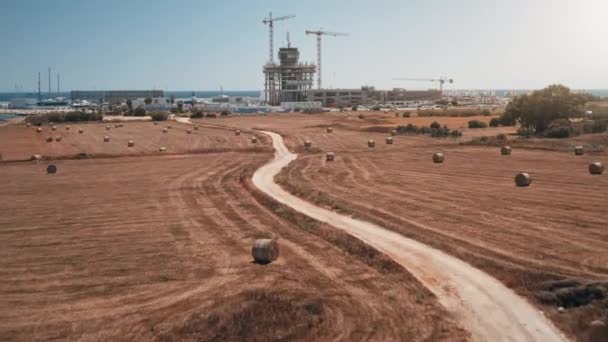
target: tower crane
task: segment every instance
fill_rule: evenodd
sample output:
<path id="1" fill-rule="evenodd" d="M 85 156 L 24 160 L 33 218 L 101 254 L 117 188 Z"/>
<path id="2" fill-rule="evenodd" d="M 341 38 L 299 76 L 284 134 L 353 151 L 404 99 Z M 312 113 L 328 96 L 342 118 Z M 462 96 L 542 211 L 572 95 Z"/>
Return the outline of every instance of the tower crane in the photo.
<path id="1" fill-rule="evenodd" d="M 288 19 L 293 18 L 296 16 L 294 15 L 290 15 L 272 18 L 272 12 L 270 12 L 268 17 L 263 19 L 263 24 L 268 24 L 269 28 L 269 62 L 272 63 L 273 61 L 273 24 L 275 21 L 279 21 Z"/>
<path id="2" fill-rule="evenodd" d="M 348 36 L 348 33 L 332 32 L 319 30 L 315 31 L 309 30 L 305 30 L 306 34 L 313 34 L 317 36 L 317 83 L 318 89 L 321 89 L 321 36 L 323 35 L 336 36 Z"/>
<path id="3" fill-rule="evenodd" d="M 453 79 L 442 76 L 440 77 L 431 79 L 423 78 L 393 78 L 393 80 L 408 81 L 423 81 L 438 82 L 441 95 L 443 96 L 443 86 L 446 82 L 450 84 L 454 82 L 454 80 Z"/>

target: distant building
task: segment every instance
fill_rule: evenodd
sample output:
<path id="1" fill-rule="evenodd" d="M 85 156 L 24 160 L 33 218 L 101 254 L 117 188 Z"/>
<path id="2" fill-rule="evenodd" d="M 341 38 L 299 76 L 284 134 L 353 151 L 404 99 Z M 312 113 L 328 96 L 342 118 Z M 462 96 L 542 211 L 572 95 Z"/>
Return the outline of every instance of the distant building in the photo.
<path id="1" fill-rule="evenodd" d="M 134 100 L 138 98 L 160 98 L 164 97 L 164 91 L 160 90 L 112 90 L 90 91 L 81 91 L 77 90 L 75 91 L 71 91 L 71 99 L 72 103 L 77 101 L 100 102 L 108 103 L 112 105 L 115 104 L 119 104 L 127 100 Z"/>
<path id="2" fill-rule="evenodd" d="M 8 108 L 15 109 L 26 109 L 37 106 L 37 101 L 36 99 L 26 98 L 14 98 L 12 99 L 11 99 L 8 105 Z"/>
<path id="3" fill-rule="evenodd" d="M 320 102 L 327 107 L 347 107 L 357 105 L 382 104 L 395 104 L 416 101 L 424 101 L 441 100 L 441 95 L 440 91 L 436 90 L 412 91 L 396 88 L 392 90 L 377 90 L 371 86 L 363 86 L 359 89 L 327 89 L 313 90 L 309 92 L 308 101 L 315 101 Z"/>
<path id="4" fill-rule="evenodd" d="M 306 101 L 307 95 L 312 87 L 314 75 L 317 67 L 313 64 L 299 62 L 299 49 L 293 48 L 288 44 L 288 48 L 280 48 L 278 53 L 280 64 L 268 63 L 264 66 L 263 71 L 265 79 L 264 84 L 264 100 L 266 103 L 274 106 L 279 105 L 283 102 L 297 102 Z"/>

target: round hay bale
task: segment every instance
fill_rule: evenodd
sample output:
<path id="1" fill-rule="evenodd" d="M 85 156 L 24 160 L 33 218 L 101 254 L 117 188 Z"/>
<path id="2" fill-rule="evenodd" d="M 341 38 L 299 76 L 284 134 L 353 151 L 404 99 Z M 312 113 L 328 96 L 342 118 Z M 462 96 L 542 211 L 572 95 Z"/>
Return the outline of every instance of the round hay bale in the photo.
<path id="1" fill-rule="evenodd" d="M 30 159 L 31 160 L 35 160 L 37 161 L 42 160 L 43 157 L 41 156 L 43 155 L 37 154 L 33 155 L 32 155 Z"/>
<path id="2" fill-rule="evenodd" d="M 58 137 L 56 137 L 55 140 L 57 142 L 61 142 L 62 141 L 62 137 L 60 136 Z"/>
<path id="3" fill-rule="evenodd" d="M 119 123 L 119 127 L 124 127 L 124 124 L 123 123 Z"/>
<path id="4" fill-rule="evenodd" d="M 333 132 L 333 128 L 331 127 L 327 127 L 326 130 L 327 133 L 332 133 Z"/>
<path id="5" fill-rule="evenodd" d="M 134 143 L 135 145 L 134 141 L 130 140 L 128 142 L 128 147 L 134 147 Z"/>
<path id="6" fill-rule="evenodd" d="M 391 137 L 387 137 L 386 140 L 386 144 L 393 144 L 393 138 Z"/>
<path id="7" fill-rule="evenodd" d="M 582 155 L 584 154 L 584 150 L 583 146 L 576 146 L 574 149 L 575 156 L 576 155 Z"/>
<path id="8" fill-rule="evenodd" d="M 444 161 L 444 157 L 443 153 L 437 152 L 439 153 L 434 153 L 432 158 L 434 163 L 442 163 Z"/>
<path id="9" fill-rule="evenodd" d="M 51 137 L 47 137 L 46 140 L 46 142 L 52 142 L 53 140 L 53 138 Z"/>
<path id="10" fill-rule="evenodd" d="M 309 149 L 312 145 L 312 142 L 310 140 L 306 140 L 304 143 L 305 148 Z"/>
<path id="11" fill-rule="evenodd" d="M 163 128 L 162 131 L 162 133 L 167 133 L 168 131 L 168 129 L 167 128 Z"/>
<path id="12" fill-rule="evenodd" d="M 600 320 L 595 320 L 589 324 L 589 327 L 587 333 L 587 342 L 593 342 L 608 341 L 608 325 L 604 322 Z"/>
<path id="13" fill-rule="evenodd" d="M 393 130 L 395 129 L 391 130 L 391 136 L 396 136 L 397 134 L 397 130 Z"/>
<path id="14" fill-rule="evenodd" d="M 241 131 L 240 130 L 236 130 L 235 132 L 235 136 L 236 134 L 237 136 L 241 134 Z"/>
<path id="15" fill-rule="evenodd" d="M 273 239 L 257 239 L 253 242 L 252 249 L 252 255 L 255 262 L 260 263 L 269 263 L 276 260 L 279 256 L 279 247 L 277 242 Z"/>
<path id="16" fill-rule="evenodd" d="M 47 166 L 47 170 L 46 168 L 48 174 L 55 174 L 57 171 L 57 167 L 54 165 L 52 164 Z"/>
<path id="17" fill-rule="evenodd" d="M 257 137 L 252 137 L 251 140 L 252 143 L 255 144 L 257 143 Z"/>
<path id="18" fill-rule="evenodd" d="M 198 130 L 199 128 L 198 124 L 197 126 L 196 124 L 194 127 L 194 130 Z"/>
<path id="19" fill-rule="evenodd" d="M 68 130 L 68 131 L 72 128 L 69 126 L 70 125 L 66 126 L 66 130 Z"/>
<path id="20" fill-rule="evenodd" d="M 513 149 L 509 146 L 502 146 L 501 149 L 501 155 L 510 155 L 512 150 Z"/>
<path id="21" fill-rule="evenodd" d="M 368 140 L 368 147 L 373 148 L 371 147 L 375 147 L 375 141 L 373 140 Z"/>
<path id="22" fill-rule="evenodd" d="M 56 129 L 56 126 L 52 125 L 54 126 L 51 127 L 52 131 L 56 131 L 57 127 Z"/>
<path id="23" fill-rule="evenodd" d="M 589 173 L 595 175 L 599 175 L 603 173 L 604 171 L 604 167 L 602 163 L 600 162 L 594 162 L 589 165 Z"/>
<path id="24" fill-rule="evenodd" d="M 106 128 L 106 129 L 108 132 L 111 128 L 111 126 L 107 125 Z"/>
<path id="25" fill-rule="evenodd" d="M 166 152 L 167 148 L 166 150 L 166 147 L 160 147 L 159 150 L 159 152 Z"/>
<path id="26" fill-rule="evenodd" d="M 120 126 L 119 122 L 118 124 L 117 122 L 114 126 L 115 128 L 119 128 Z"/>
<path id="27" fill-rule="evenodd" d="M 334 161 L 335 157 L 335 156 L 334 152 L 327 152 L 326 155 L 326 161 Z"/>
<path id="28" fill-rule="evenodd" d="M 83 129 L 79 129 L 78 132 L 80 134 L 82 134 L 84 132 Z"/>
<path id="29" fill-rule="evenodd" d="M 43 132 L 42 131 L 42 129 L 43 128 L 39 127 L 35 130 L 39 133 Z"/>
<path id="30" fill-rule="evenodd" d="M 191 134 L 192 132 L 192 130 L 191 129 L 187 129 L 186 132 L 187 134 Z"/>
<path id="31" fill-rule="evenodd" d="M 168 125 L 167 128 L 170 129 L 172 128 L 172 125 Z"/>
<path id="32" fill-rule="evenodd" d="M 104 142 L 109 142 L 110 141 L 110 137 L 108 136 L 104 136 Z"/>
<path id="33" fill-rule="evenodd" d="M 155 124 L 153 125 L 158 125 L 158 122 L 156 121 L 152 122 Z"/>
<path id="34" fill-rule="evenodd" d="M 26 123 L 26 127 L 29 127 L 27 128 L 31 127 L 31 124 L 30 123 Z"/>
<path id="35" fill-rule="evenodd" d="M 524 187 L 528 186 L 532 183 L 532 179 L 530 175 L 527 173 L 518 173 L 515 177 L 515 181 L 516 185 L 520 187 Z"/>

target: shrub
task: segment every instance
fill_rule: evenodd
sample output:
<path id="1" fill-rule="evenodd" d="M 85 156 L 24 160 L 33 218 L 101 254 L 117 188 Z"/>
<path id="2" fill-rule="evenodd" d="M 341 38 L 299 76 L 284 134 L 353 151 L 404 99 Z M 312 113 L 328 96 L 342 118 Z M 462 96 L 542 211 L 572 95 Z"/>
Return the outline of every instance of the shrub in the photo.
<path id="1" fill-rule="evenodd" d="M 438 129 L 442 126 L 436 121 L 435 121 L 431 123 L 430 126 L 431 129 Z"/>
<path id="2" fill-rule="evenodd" d="M 357 111 L 358 109 L 358 105 L 353 105 L 351 108 L 352 111 Z"/>
<path id="3" fill-rule="evenodd" d="M 500 126 L 500 122 L 498 118 L 492 118 L 489 123 L 489 126 L 492 127 L 498 127 Z"/>
<path id="4" fill-rule="evenodd" d="M 405 118 L 409 118 L 411 117 L 411 113 L 408 111 L 406 111 L 402 113 L 402 117 Z"/>
<path id="5" fill-rule="evenodd" d="M 375 111 L 380 111 L 381 107 L 378 105 L 376 105 L 372 107 L 372 110 Z"/>
<path id="6" fill-rule="evenodd" d="M 498 134 L 497 134 L 495 138 L 499 143 L 504 143 L 508 141 L 508 139 L 506 135 L 502 133 Z"/>
<path id="7" fill-rule="evenodd" d="M 221 111 L 220 115 L 225 116 L 229 115 L 229 111 L 225 110 L 224 110 L 222 111 Z"/>
<path id="8" fill-rule="evenodd" d="M 296 107 L 296 109 L 295 107 L 293 111 L 296 112 L 300 112 L 301 110 L 301 109 Z"/>
<path id="9" fill-rule="evenodd" d="M 462 132 L 459 130 L 452 130 L 450 133 L 451 136 L 454 137 L 460 137 L 462 136 Z"/>
<path id="10" fill-rule="evenodd" d="M 215 113 L 208 113 L 204 116 L 206 117 L 211 118 L 217 118 L 217 114 Z"/>
<path id="11" fill-rule="evenodd" d="M 490 116 L 491 114 L 490 110 L 486 109 L 483 109 L 481 112 L 482 115 L 485 116 Z"/>
<path id="12" fill-rule="evenodd" d="M 588 121 L 584 123 L 583 129 L 585 133 L 600 133 L 604 132 L 608 130 L 608 120 L 591 120 L 593 121 Z"/>
<path id="13" fill-rule="evenodd" d="M 203 118 L 204 116 L 202 110 L 198 109 L 195 109 L 190 116 L 190 118 Z"/>
<path id="14" fill-rule="evenodd" d="M 571 136 L 573 132 L 572 125 L 568 119 L 559 119 L 551 122 L 548 128 L 544 131 L 544 136 L 550 138 L 566 138 Z"/>
<path id="15" fill-rule="evenodd" d="M 138 107 L 134 109 L 133 114 L 135 116 L 146 116 L 146 110 L 141 106 Z"/>
<path id="16" fill-rule="evenodd" d="M 359 114 L 357 117 L 360 119 L 363 119 L 364 117 L 364 115 L 363 114 Z"/>
<path id="17" fill-rule="evenodd" d="M 150 114 L 150 115 L 153 121 L 163 121 L 167 120 L 168 116 L 168 114 L 164 112 L 154 112 Z"/>
<path id="18" fill-rule="evenodd" d="M 487 128 L 487 124 L 484 122 L 477 120 L 472 120 L 468 122 L 468 127 L 471 129 L 483 128 Z"/>
<path id="19" fill-rule="evenodd" d="M 529 138 L 533 136 L 534 135 L 534 131 L 531 129 L 523 127 L 522 127 L 517 130 L 517 134 L 522 137 L 525 138 Z"/>
<path id="20" fill-rule="evenodd" d="M 45 114 L 32 116 L 27 117 L 25 121 L 34 125 L 42 125 L 43 123 L 54 122 L 69 122 L 92 121 L 99 121 L 103 119 L 103 115 L 99 113 L 95 112 L 88 112 L 75 111 L 71 112 L 64 113 L 58 112 L 53 112 Z"/>
<path id="21" fill-rule="evenodd" d="M 318 114 L 323 113 L 323 109 L 319 108 L 308 108 L 301 111 L 305 114 Z"/>

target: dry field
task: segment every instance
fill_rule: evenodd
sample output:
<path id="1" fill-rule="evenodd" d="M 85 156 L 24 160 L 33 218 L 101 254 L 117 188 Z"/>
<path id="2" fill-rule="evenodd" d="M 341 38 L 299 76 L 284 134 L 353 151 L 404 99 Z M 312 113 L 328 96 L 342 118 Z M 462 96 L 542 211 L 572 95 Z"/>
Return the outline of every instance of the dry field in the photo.
<path id="1" fill-rule="evenodd" d="M 5 215 L 0 216 L 0 334 L 4 340 L 159 340 L 163 341 L 292 340 L 467 340 L 467 334 L 457 327 L 428 291 L 406 271 L 383 255 L 340 232 L 302 217 L 274 203 L 253 188 L 250 182 L 251 173 L 271 157 L 271 153 L 247 151 L 77 160 L 57 160 L 58 174 L 45 174 L 46 162 L 0 162 L 0 174 L 5 181 L 0 200 Z M 281 248 L 281 256 L 277 262 L 262 266 L 251 261 L 250 248 L 254 238 L 277 237 Z M 111 131 L 116 140 L 137 136 L 137 142 L 153 136 L 160 127 L 140 133 L 129 124 Z M 228 130 L 207 129 L 200 132 L 203 137 L 220 137 L 221 148 L 243 143 Z M 185 134 L 185 129 L 175 123 L 171 134 L 208 148 L 216 148 L 209 140 L 198 140 Z M 19 159 L 19 153 L 31 153 L 25 138 L 20 138 L 16 154 L 4 145 L 9 156 Z M 78 144 L 73 131 L 62 141 L 76 152 L 89 143 Z M 104 135 L 104 129 L 86 125 L 90 138 Z M 154 150 L 156 142 L 148 142 L 142 153 Z M 179 148 L 186 150 L 190 147 L 182 142 Z M 119 155 L 122 143 L 114 147 Z"/>
<path id="2" fill-rule="evenodd" d="M 591 320 L 608 318 L 608 212 L 608 176 L 591 176 L 586 169 L 592 160 L 608 164 L 608 154 L 605 150 L 607 134 L 599 134 L 561 140 L 548 140 L 515 141 L 512 156 L 502 156 L 497 146 L 466 146 L 453 139 L 436 139 L 418 136 L 395 136 L 393 145 L 385 145 L 384 138 L 388 134 L 368 132 L 365 121 L 341 114 L 331 114 L 323 124 L 317 116 L 296 115 L 289 120 L 269 117 L 263 118 L 254 124 L 282 133 L 289 147 L 301 156 L 277 178 L 291 192 L 318 204 L 374 222 L 451 253 L 492 274 L 542 309 L 568 334 L 579 336 Z M 516 187 L 513 179 L 516 172 L 530 172 L 534 182 L 527 188 Z M 594 152 L 574 157 L 571 147 L 581 143 Z M 437 150 L 446 153 L 446 162 L 433 165 L 431 157 Z M 323 151 L 336 151 L 336 162 L 325 162 Z M 308 153 L 302 148 L 303 140 L 311 139 L 314 148 Z M 373 125 L 384 125 L 384 121 L 404 121 L 409 119 L 380 118 Z M 366 141 L 371 138 L 377 141 L 376 148 L 367 148 Z M 441 122 L 445 118 L 415 118 Z M 334 126 L 334 133 L 326 133 L 325 126 Z M 563 314 L 556 311 L 559 305 L 567 308 Z M 448 118 L 467 121 L 471 118 Z M 224 124 L 231 125 L 229 117 Z"/>
<path id="3" fill-rule="evenodd" d="M 90 154 L 96 157 L 149 155 L 158 153 L 160 147 L 166 147 L 166 153 L 178 154 L 207 152 L 212 151 L 247 151 L 265 146 L 269 147 L 269 140 L 263 135 L 255 134 L 259 136 L 259 143 L 254 145 L 250 142 L 253 132 L 243 132 L 239 137 L 226 130 L 212 129 L 201 127 L 195 131 L 192 125 L 168 121 L 155 125 L 151 122 L 124 122 L 122 127 L 115 127 L 115 123 L 84 123 L 56 124 L 57 130 L 53 132 L 50 126 L 42 126 L 43 132 L 38 133 L 33 126 L 28 128 L 24 125 L 9 125 L 0 127 L 0 152 L 5 160 L 26 160 L 36 153 L 51 158 L 72 158 L 81 153 Z M 165 134 L 161 131 L 169 125 L 173 126 Z M 128 140 L 134 140 L 134 147 L 128 147 Z M 109 136 L 110 142 L 104 142 L 104 136 Z M 49 137 L 54 138 L 52 142 L 45 141 Z M 58 137 L 62 137 L 60 142 L 54 140 Z M 83 134 L 78 133 L 78 129 L 83 129 Z M 110 131 L 106 130 L 106 126 L 111 126 Z M 187 134 L 187 129 L 191 129 L 191 134 Z M 70 130 L 66 130 L 66 126 L 70 126 Z"/>

